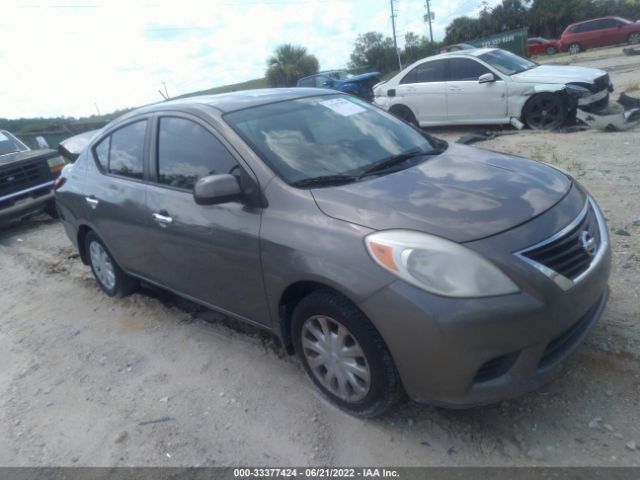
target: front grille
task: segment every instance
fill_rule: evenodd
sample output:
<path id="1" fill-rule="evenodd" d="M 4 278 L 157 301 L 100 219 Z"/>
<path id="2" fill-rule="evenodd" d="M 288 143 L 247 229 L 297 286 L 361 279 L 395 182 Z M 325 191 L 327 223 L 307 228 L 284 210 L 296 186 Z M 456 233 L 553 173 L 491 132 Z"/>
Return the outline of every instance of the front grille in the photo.
<path id="1" fill-rule="evenodd" d="M 594 80 L 594 92 L 592 93 L 596 93 L 609 88 L 610 81 L 609 76 L 610 75 L 606 74 Z"/>
<path id="2" fill-rule="evenodd" d="M 595 252 L 600 248 L 601 238 L 596 214 L 590 202 L 586 208 L 571 228 L 537 247 L 521 252 L 523 256 L 569 279 L 573 280 L 588 269 L 593 259 L 594 251 L 589 254 L 584 244 L 584 237 L 595 239 Z"/>
<path id="3" fill-rule="evenodd" d="M 602 302 L 602 296 L 587 312 L 581 319 L 568 329 L 549 343 L 546 348 L 538 364 L 538 369 L 544 369 L 551 366 L 559 361 L 572 351 L 573 349 L 583 337 L 585 333 L 596 318 L 595 314 Z"/>
<path id="4" fill-rule="evenodd" d="M 497 378 L 505 374 L 513 365 L 518 355 L 517 351 L 516 353 L 512 353 L 493 358 L 483 364 L 478 370 L 474 378 L 474 383 L 480 383 L 489 381 Z"/>
<path id="5" fill-rule="evenodd" d="M 51 175 L 48 167 L 48 163 L 41 159 L 34 162 L 9 165 L 0 168 L 0 198 L 43 183 L 51 179 Z"/>

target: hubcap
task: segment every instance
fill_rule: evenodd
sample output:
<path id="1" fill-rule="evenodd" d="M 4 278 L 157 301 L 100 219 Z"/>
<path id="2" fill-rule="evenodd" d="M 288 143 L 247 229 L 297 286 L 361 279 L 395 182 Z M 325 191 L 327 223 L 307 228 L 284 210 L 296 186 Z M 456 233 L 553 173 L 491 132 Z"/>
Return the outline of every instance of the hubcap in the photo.
<path id="1" fill-rule="evenodd" d="M 302 329 L 302 341 L 303 353 L 308 364 L 316 379 L 328 390 L 340 399 L 351 402 L 359 401 L 366 396 L 370 388 L 370 370 L 362 348 L 348 329 L 332 318 L 318 315 L 311 317 L 304 322 Z"/>
<path id="2" fill-rule="evenodd" d="M 105 249 L 97 242 L 93 241 L 89 246 L 91 262 L 98 280 L 107 290 L 112 290 L 115 285 L 115 274 L 113 266 Z"/>
<path id="3" fill-rule="evenodd" d="M 555 102 L 547 100 L 534 100 L 535 103 L 531 105 L 528 119 L 528 123 L 534 128 L 544 129 L 553 128 L 559 125 L 561 117 L 561 105 Z"/>

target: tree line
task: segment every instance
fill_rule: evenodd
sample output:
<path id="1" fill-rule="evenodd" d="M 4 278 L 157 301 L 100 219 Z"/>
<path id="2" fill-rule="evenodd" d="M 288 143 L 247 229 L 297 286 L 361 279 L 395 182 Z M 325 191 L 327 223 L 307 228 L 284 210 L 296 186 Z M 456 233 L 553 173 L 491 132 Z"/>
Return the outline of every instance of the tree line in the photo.
<path id="1" fill-rule="evenodd" d="M 492 9 L 485 0 L 480 5 L 480 12 L 477 18 L 463 16 L 455 19 L 446 27 L 444 42 L 448 44 L 459 43 L 502 32 L 521 28 L 528 27 L 530 36 L 540 36 L 552 38 L 558 38 L 569 24 L 588 19 L 606 16 L 619 16 L 634 21 L 640 19 L 640 0 L 504 0 Z"/>

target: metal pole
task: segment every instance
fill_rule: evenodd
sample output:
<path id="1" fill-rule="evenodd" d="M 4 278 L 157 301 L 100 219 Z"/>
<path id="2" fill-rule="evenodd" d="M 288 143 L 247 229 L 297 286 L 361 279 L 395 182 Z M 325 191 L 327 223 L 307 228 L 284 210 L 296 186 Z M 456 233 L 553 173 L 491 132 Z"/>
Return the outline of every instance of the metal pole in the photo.
<path id="1" fill-rule="evenodd" d="M 393 33 L 393 38 L 394 46 L 398 59 L 399 69 L 402 70 L 402 64 L 400 54 L 397 46 L 396 31 L 395 24 L 394 1 L 395 0 L 390 0 L 391 14 L 392 27 Z"/>
<path id="2" fill-rule="evenodd" d="M 433 38 L 432 23 L 430 7 L 430 0 L 426 0 L 427 13 L 427 17 L 429 26 L 430 38 L 430 42 L 433 43 Z"/>

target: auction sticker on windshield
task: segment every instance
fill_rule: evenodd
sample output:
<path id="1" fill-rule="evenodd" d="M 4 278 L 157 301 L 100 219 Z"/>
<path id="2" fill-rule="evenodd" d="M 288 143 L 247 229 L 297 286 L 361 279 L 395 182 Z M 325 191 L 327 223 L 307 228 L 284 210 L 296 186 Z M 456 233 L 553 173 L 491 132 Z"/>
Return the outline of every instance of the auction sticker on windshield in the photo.
<path id="1" fill-rule="evenodd" d="M 361 113 L 366 111 L 366 109 L 362 107 L 344 99 L 340 98 L 337 98 L 318 102 L 322 105 L 330 109 L 343 116 L 347 117 L 356 114 Z"/>

